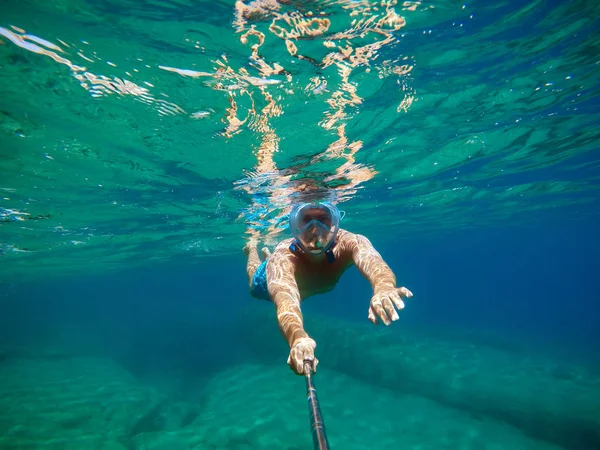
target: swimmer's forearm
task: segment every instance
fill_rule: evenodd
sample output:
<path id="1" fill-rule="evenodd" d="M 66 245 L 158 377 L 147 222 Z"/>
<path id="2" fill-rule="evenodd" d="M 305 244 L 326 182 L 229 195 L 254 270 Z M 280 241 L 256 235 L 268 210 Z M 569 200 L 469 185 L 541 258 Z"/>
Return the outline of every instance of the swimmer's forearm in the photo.
<path id="1" fill-rule="evenodd" d="M 304 329 L 302 315 L 299 304 L 299 300 L 288 299 L 282 295 L 277 297 L 274 302 L 276 306 L 277 320 L 281 332 L 291 349 L 294 342 L 297 340 L 308 336 Z"/>
<path id="2" fill-rule="evenodd" d="M 396 288 L 396 278 L 394 274 L 387 264 L 381 259 L 380 261 L 374 261 L 372 264 L 372 271 L 368 278 L 373 288 L 374 293 L 375 293 L 383 289 L 392 288 Z"/>
<path id="3" fill-rule="evenodd" d="M 276 307 L 277 320 L 281 332 L 291 348 L 298 339 L 308 337 L 307 333 L 304 331 L 302 313 L 300 308 L 301 298 L 295 277 L 295 266 L 286 254 L 278 256 L 274 255 L 267 266 L 267 278 L 269 281 L 268 291 Z"/>
<path id="4" fill-rule="evenodd" d="M 374 292 L 388 288 L 394 288 L 396 285 L 396 278 L 391 269 L 372 245 L 369 240 L 361 236 L 357 236 L 357 245 L 353 253 L 355 263 L 360 272 L 368 279 L 373 288 Z"/>

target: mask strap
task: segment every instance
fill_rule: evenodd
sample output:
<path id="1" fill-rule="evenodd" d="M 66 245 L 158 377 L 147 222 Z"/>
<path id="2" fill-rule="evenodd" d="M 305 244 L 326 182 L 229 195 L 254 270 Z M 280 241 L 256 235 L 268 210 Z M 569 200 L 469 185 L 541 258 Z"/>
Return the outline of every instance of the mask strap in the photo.
<path id="1" fill-rule="evenodd" d="M 300 247 L 299 242 L 297 239 L 293 239 L 295 240 L 290 244 L 289 249 L 292 253 L 295 253 L 299 251 L 300 250 L 301 252 L 301 245 Z"/>
<path id="2" fill-rule="evenodd" d="M 333 252 L 333 249 L 337 243 L 337 241 L 334 241 L 325 252 L 328 262 L 331 263 L 335 262 L 335 256 Z"/>

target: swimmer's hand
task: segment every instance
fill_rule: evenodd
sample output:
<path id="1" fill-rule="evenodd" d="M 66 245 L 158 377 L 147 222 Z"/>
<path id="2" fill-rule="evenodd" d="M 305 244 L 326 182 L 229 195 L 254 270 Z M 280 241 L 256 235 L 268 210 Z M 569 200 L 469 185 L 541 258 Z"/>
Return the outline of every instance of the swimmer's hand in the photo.
<path id="1" fill-rule="evenodd" d="M 258 243 L 257 239 L 254 238 L 250 238 L 244 246 L 243 249 L 244 255 L 248 256 L 251 251 L 252 250 L 257 248 Z"/>
<path id="2" fill-rule="evenodd" d="M 405 307 L 402 297 L 411 298 L 413 295 L 411 291 L 404 287 L 397 288 L 393 287 L 386 287 L 378 290 L 373 296 L 371 300 L 368 314 L 368 318 L 373 324 L 378 324 L 378 320 L 381 320 L 386 326 L 399 319 L 396 309 L 400 310 Z"/>
<path id="3" fill-rule="evenodd" d="M 316 343 L 311 337 L 304 337 L 298 339 L 292 344 L 287 362 L 290 367 L 297 375 L 304 375 L 304 362 L 308 360 L 312 361 L 313 372 L 316 372 L 316 368 L 318 364 L 318 360 L 315 358 L 314 353 L 316 347 Z"/>

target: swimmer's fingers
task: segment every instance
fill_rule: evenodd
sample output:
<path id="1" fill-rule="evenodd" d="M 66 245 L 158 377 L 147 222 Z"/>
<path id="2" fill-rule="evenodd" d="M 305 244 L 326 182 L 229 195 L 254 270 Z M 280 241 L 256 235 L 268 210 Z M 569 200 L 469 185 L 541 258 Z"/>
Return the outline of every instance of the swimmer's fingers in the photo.
<path id="1" fill-rule="evenodd" d="M 377 325 L 378 323 L 377 317 L 374 310 L 372 306 L 370 306 L 369 309 L 368 314 L 368 318 L 373 324 Z"/>
<path id="2" fill-rule="evenodd" d="M 403 297 L 409 298 L 413 297 L 413 293 L 408 289 L 405 287 L 401 287 L 397 289 L 398 294 Z"/>
<path id="3" fill-rule="evenodd" d="M 392 320 L 386 323 L 386 325 L 390 325 L 391 321 L 395 321 L 399 319 L 398 313 L 395 309 L 395 306 L 401 309 L 405 306 L 404 305 L 397 294 L 393 292 L 383 298 L 383 306 L 388 318 Z"/>
<path id="4" fill-rule="evenodd" d="M 385 325 L 390 325 L 392 321 L 398 320 L 399 316 L 396 310 L 402 310 L 405 306 L 403 298 L 411 298 L 413 295 L 411 291 L 404 287 L 387 290 L 384 292 L 380 292 L 373 296 L 370 305 L 368 316 L 369 320 L 376 325 L 380 319 Z"/>
<path id="5" fill-rule="evenodd" d="M 377 320 L 379 319 L 386 325 L 390 325 L 391 321 L 387 314 L 386 310 L 389 309 L 389 305 L 390 301 L 388 297 L 382 295 L 374 296 L 371 302 L 369 313 L 369 318 L 373 323 L 377 324 Z M 373 314 L 375 321 L 370 319 Z"/>
<path id="6" fill-rule="evenodd" d="M 395 307 L 399 310 L 400 310 L 404 309 L 405 305 L 399 293 L 397 292 L 391 292 L 389 296 L 391 301 Z M 396 315 L 394 316 L 389 316 L 394 320 L 398 320 L 398 316 L 395 310 L 392 312 Z"/>

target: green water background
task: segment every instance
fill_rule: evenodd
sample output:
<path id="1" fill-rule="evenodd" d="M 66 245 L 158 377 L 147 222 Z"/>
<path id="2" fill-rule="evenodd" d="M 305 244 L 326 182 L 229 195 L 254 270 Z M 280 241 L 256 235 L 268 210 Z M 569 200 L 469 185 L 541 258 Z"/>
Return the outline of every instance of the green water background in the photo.
<path id="1" fill-rule="evenodd" d="M 355 449 L 592 449 L 600 446 L 598 355 L 598 117 L 597 5 L 591 2 L 422 3 L 413 11 L 396 6 L 407 21 L 369 67 L 356 67 L 349 79 L 363 102 L 345 107 L 345 144 L 327 151 L 340 138 L 339 129 L 324 129 L 331 97 L 342 84 L 339 70 L 291 57 L 281 39 L 268 33 L 273 17 L 252 16 L 250 24 L 267 36 L 260 52 L 270 65 L 277 61 L 288 73 L 262 77 L 236 30 L 234 3 L 226 2 L 3 2 L 0 20 L 0 198 L 0 449 L 192 449 L 311 448 L 303 381 L 286 367 L 287 349 L 276 328 L 272 306 L 249 297 L 241 248 L 250 232 L 260 233 L 270 245 L 286 235 L 284 213 L 305 183 L 346 210 L 343 227 L 367 235 L 415 297 L 393 328 L 375 328 L 365 320 L 371 289 L 354 268 L 345 275 L 336 290 L 304 304 L 307 331 L 316 338 L 321 365 L 316 378 L 332 448 Z M 233 72 L 280 83 L 264 85 L 284 113 L 267 118 L 277 146 L 270 171 L 259 165 L 270 135 L 256 113 L 231 135 L 226 133 L 232 91 L 242 120 L 253 103 L 238 88 L 240 80 L 185 76 L 164 68 L 214 73 L 224 55 Z M 338 30 L 352 23 L 343 1 L 286 4 L 284 12 L 322 10 Z M 296 41 L 300 50 L 319 60 L 326 53 L 321 39 Z M 259 86 L 249 85 L 258 112 L 268 104 Z M 387 73 L 401 63 L 415 66 L 408 74 Z M 407 97 L 413 99 L 407 110 L 397 108 Z"/>

